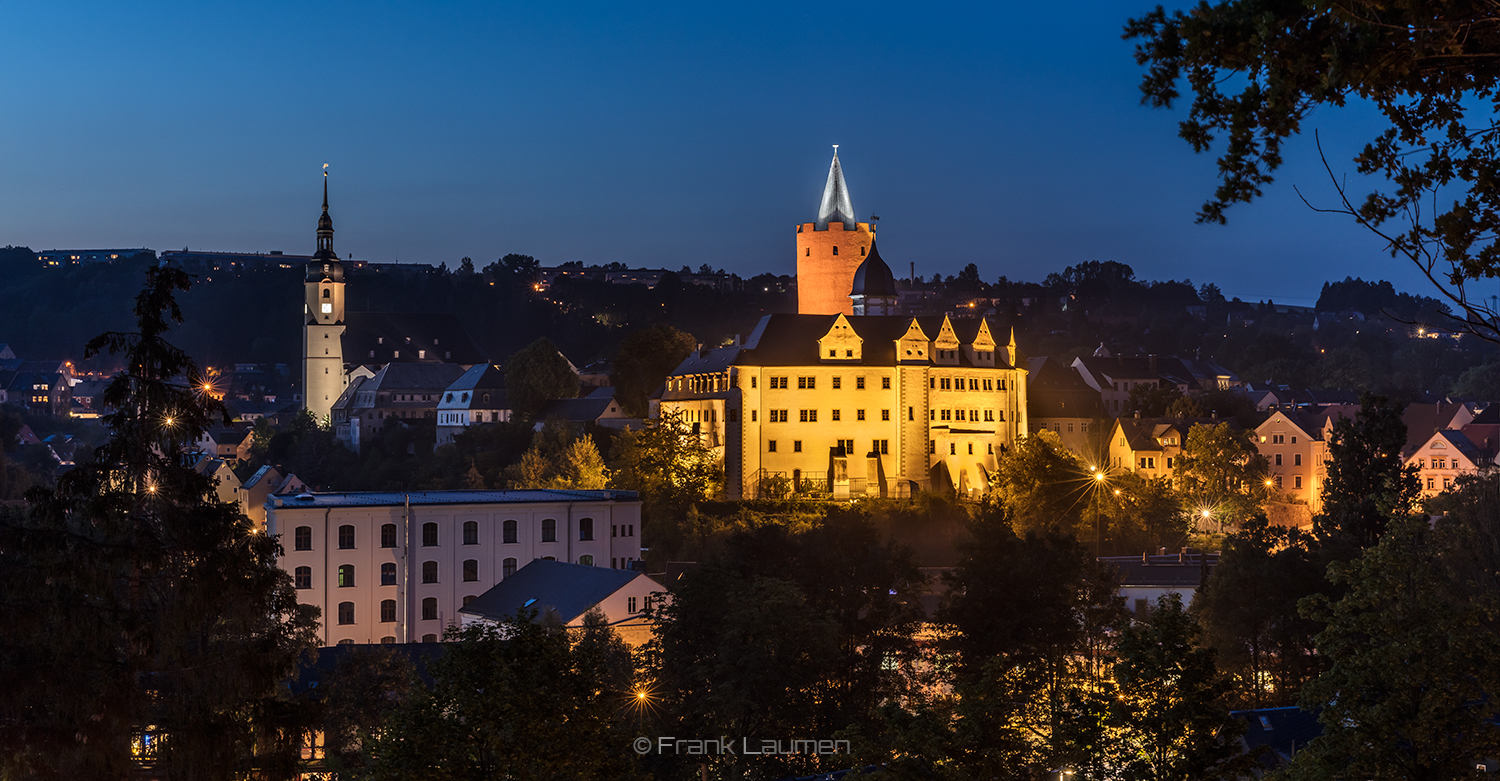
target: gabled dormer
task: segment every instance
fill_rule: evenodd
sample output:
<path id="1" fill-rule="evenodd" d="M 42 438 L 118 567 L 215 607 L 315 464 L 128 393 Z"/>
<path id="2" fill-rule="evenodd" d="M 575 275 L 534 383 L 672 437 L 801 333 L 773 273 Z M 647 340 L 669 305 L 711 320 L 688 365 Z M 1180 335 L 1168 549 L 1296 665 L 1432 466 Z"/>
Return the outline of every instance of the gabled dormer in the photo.
<path id="1" fill-rule="evenodd" d="M 930 338 L 922 329 L 917 320 L 912 319 L 905 333 L 897 340 L 896 349 L 896 358 L 898 363 L 930 363 L 932 347 Z"/>
<path id="2" fill-rule="evenodd" d="M 955 366 L 959 364 L 959 352 L 962 346 L 950 319 L 945 315 L 937 337 L 933 340 L 932 349 L 934 353 L 934 364 L 943 365 Z"/>
<path id="3" fill-rule="evenodd" d="M 976 366 L 992 367 L 996 365 L 996 353 L 997 345 L 986 319 L 981 319 L 977 334 L 971 344 L 963 347 L 971 363 Z"/>
<path id="4" fill-rule="evenodd" d="M 854 330 L 844 314 L 838 314 L 828 332 L 819 340 L 819 356 L 822 363 L 857 363 L 862 361 L 862 339 Z"/>

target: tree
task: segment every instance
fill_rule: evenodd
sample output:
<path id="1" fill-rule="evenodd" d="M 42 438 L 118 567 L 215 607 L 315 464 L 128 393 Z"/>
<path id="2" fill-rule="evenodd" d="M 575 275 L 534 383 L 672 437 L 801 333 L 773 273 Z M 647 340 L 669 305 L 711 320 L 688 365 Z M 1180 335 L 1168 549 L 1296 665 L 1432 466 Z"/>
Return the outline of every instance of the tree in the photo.
<path id="1" fill-rule="evenodd" d="M 608 471 L 592 438 L 561 420 L 548 420 L 534 435 L 532 445 L 517 462 L 506 469 L 507 483 L 514 488 L 550 488 L 588 490 L 603 489 L 608 481 Z"/>
<path id="2" fill-rule="evenodd" d="M 1192 528 L 1184 512 L 1181 501 L 1167 477 L 1146 478 L 1133 471 L 1124 470 L 1109 475 L 1101 503 L 1104 526 L 1104 550 L 1122 554 L 1151 551 L 1159 547 L 1175 548 L 1182 546 Z"/>
<path id="3" fill-rule="evenodd" d="M 1183 399 L 1183 395 L 1176 385 L 1168 383 L 1164 385 L 1137 384 L 1130 392 L 1125 403 L 1124 413 L 1139 413 L 1142 417 L 1153 418 L 1166 416 L 1171 408 Z"/>
<path id="4" fill-rule="evenodd" d="M 1094 489 L 1091 477 L 1077 458 L 1064 448 L 1055 432 L 1039 431 L 1021 440 L 998 459 L 993 489 L 1011 521 L 1022 532 L 1058 531 L 1080 538 L 1091 537 L 1095 530 L 1085 527 L 1083 514 L 1090 499 L 1088 492 Z"/>
<path id="5" fill-rule="evenodd" d="M 1407 433 L 1402 416 L 1404 404 L 1365 393 L 1359 411 L 1353 419 L 1341 419 L 1335 424 L 1330 443 L 1322 513 L 1314 519 L 1316 532 L 1326 541 L 1334 540 L 1338 545 L 1364 548 L 1374 544 L 1391 518 L 1410 514 L 1420 491 L 1414 468 L 1406 468 L 1402 455 Z M 1353 558 L 1345 553 L 1337 558 Z"/>
<path id="6" fill-rule="evenodd" d="M 578 391 L 578 377 L 569 362 L 549 339 L 542 337 L 511 357 L 506 365 L 505 382 L 510 401 L 517 415 L 526 420 L 534 420 L 550 400 L 576 398 Z"/>
<path id="7" fill-rule="evenodd" d="M 1191 426 L 1178 459 L 1175 475 L 1179 491 L 1190 511 L 1223 525 L 1238 524 L 1254 516 L 1270 493 L 1265 483 L 1268 467 L 1266 456 L 1259 454 L 1250 431 L 1236 429 L 1226 422 L 1213 425 L 1197 424 Z"/>
<path id="8" fill-rule="evenodd" d="M 431 688 L 416 686 L 387 719 L 384 728 L 371 740 L 364 769 L 357 776 L 366 779 L 608 779 L 637 777 L 635 756 L 629 753 L 630 739 L 618 714 L 633 692 L 617 687 L 616 666 L 605 659 L 619 647 L 598 634 L 614 634 L 595 622 L 575 644 L 565 628 L 540 621 L 533 608 L 494 625 L 480 623 L 448 630 L 443 655 L 427 666 L 434 680 Z"/>
<path id="9" fill-rule="evenodd" d="M 61 476 L 56 487 L 32 492 L 28 514 L 0 524 L 0 618 L 8 629 L 0 643 L 0 751 L 4 770 L 43 777 L 125 776 L 132 762 L 132 740 L 146 731 L 161 773 L 196 778 L 237 778 L 252 765 L 270 773 L 291 772 L 297 737 L 277 696 L 301 652 L 314 644 L 317 610 L 299 604 L 292 580 L 275 565 L 280 544 L 257 529 L 234 505 L 218 501 L 213 480 L 193 470 L 184 448 L 224 414 L 222 405 L 203 391 L 204 375 L 190 357 L 166 341 L 165 334 L 182 317 L 173 294 L 188 288 L 189 276 L 175 267 L 151 267 L 135 304 L 137 331 L 104 333 L 87 344 L 87 357 L 108 350 L 126 367 L 103 392 L 112 438 L 96 451 L 94 460 Z"/>
<path id="10" fill-rule="evenodd" d="M 623 410 L 632 417 L 646 418 L 649 412 L 648 396 L 664 381 L 666 376 L 680 365 L 696 348 L 695 337 L 663 323 L 630 333 L 625 339 L 614 362 L 612 378 L 617 400 Z"/>
<path id="11" fill-rule="evenodd" d="M 1239 531 L 1227 537 L 1218 563 L 1194 600 L 1191 611 L 1203 627 L 1205 645 L 1216 650 L 1218 662 L 1235 681 L 1235 700 L 1242 708 L 1280 707 L 1294 704 L 1301 687 L 1319 671 L 1312 640 L 1320 625 L 1298 615 L 1298 601 L 1324 588 L 1323 565 L 1312 538 L 1296 529 L 1270 525 L 1262 514 L 1243 523 Z"/>
<path id="12" fill-rule="evenodd" d="M 1471 285 L 1500 271 L 1500 247 L 1494 240 L 1500 206 L 1500 183 L 1490 176 L 1500 144 L 1500 122 L 1494 118 L 1500 42 L 1489 7 L 1445 2 L 1274 3 L 1263 0 L 1223 0 L 1168 14 L 1161 7 L 1127 24 L 1124 37 L 1137 39 L 1136 61 L 1149 68 L 1142 82 L 1143 101 L 1158 107 L 1170 106 L 1179 98 L 1179 83 L 1185 79 L 1194 97 L 1178 134 L 1200 153 L 1212 147 L 1218 133 L 1228 134 L 1219 161 L 1220 185 L 1199 213 L 1199 221 L 1223 223 L 1230 204 L 1257 199 L 1281 164 L 1284 141 L 1302 131 L 1302 121 L 1322 106 L 1341 106 L 1352 97 L 1373 103 L 1388 126 L 1353 159 L 1358 173 L 1386 177 L 1391 186 L 1374 188 L 1363 199 L 1351 192 L 1325 161 L 1339 198 L 1329 211 L 1346 215 L 1387 242 L 1389 251 L 1414 263 L 1459 315 L 1452 322 L 1487 339 L 1500 339 L 1494 310 Z"/>
<path id="13" fill-rule="evenodd" d="M 1332 661 L 1327 671 L 1303 690 L 1303 708 L 1321 708 L 1322 735 L 1298 752 L 1288 774 L 1291 779 L 1353 778 L 1426 780 L 1470 777 L 1475 760 L 1500 754 L 1500 739 L 1493 722 L 1500 714 L 1500 641 L 1496 631 L 1498 585 L 1492 568 L 1477 585 L 1456 566 L 1464 557 L 1471 537 L 1463 527 L 1448 523 L 1431 530 L 1425 517 L 1394 518 L 1384 536 L 1356 560 L 1331 564 L 1329 576 L 1347 592 L 1338 600 L 1315 595 L 1304 602 L 1303 615 L 1327 625 L 1316 637 L 1317 650 Z"/>
<path id="14" fill-rule="evenodd" d="M 1145 622 L 1130 626 L 1119 642 L 1113 676 L 1120 690 L 1110 716 L 1115 737 L 1106 747 L 1106 763 L 1115 769 L 1111 777 L 1134 781 L 1195 781 L 1199 779 L 1230 779 L 1245 777 L 1255 765 L 1254 758 L 1243 754 L 1236 738 L 1242 726 L 1230 716 L 1224 700 L 1232 685 L 1215 666 L 1213 650 L 1199 647 L 1200 630 L 1193 618 L 1183 610 L 1179 594 L 1169 593 L 1159 598 Z"/>
<path id="15" fill-rule="evenodd" d="M 716 452 L 690 430 L 680 414 L 667 411 L 659 419 L 649 420 L 639 432 L 628 427 L 615 439 L 611 449 L 611 487 L 640 491 L 643 502 L 643 521 L 652 527 L 657 542 L 652 547 L 664 546 L 669 550 L 681 542 L 682 530 L 679 526 L 692 505 L 719 494 L 724 482 L 723 467 Z"/>

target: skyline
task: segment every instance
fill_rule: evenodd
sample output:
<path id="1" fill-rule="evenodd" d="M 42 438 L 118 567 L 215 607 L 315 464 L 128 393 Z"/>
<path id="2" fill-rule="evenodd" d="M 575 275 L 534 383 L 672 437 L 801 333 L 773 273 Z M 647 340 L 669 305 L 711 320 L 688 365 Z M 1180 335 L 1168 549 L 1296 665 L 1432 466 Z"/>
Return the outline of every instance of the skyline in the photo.
<path id="1" fill-rule="evenodd" d="M 250 8 L 12 8 L 4 12 L 24 35 L 0 59 L 17 77 L 1 85 L 0 150 L 0 242 L 42 249 L 108 246 L 310 254 L 320 198 L 322 164 L 329 163 L 337 251 L 366 260 L 485 265 L 509 251 L 534 255 L 544 264 L 710 265 L 740 274 L 795 273 L 794 226 L 814 218 L 835 143 L 860 220 L 879 214 L 882 252 L 898 273 L 953 275 L 972 261 L 985 279 L 1034 280 L 1089 259 L 1127 262 L 1141 278 L 1215 282 L 1229 297 L 1311 304 L 1323 281 L 1361 275 L 1425 296 L 1434 293 L 1411 265 L 1391 259 L 1374 237 L 1340 217 L 1313 213 L 1292 188 L 1322 204 L 1332 195 L 1310 136 L 1289 143 L 1286 164 L 1261 201 L 1231 209 L 1229 226 L 1194 225 L 1194 212 L 1215 186 L 1213 155 L 1196 155 L 1175 133 L 1182 111 L 1141 107 L 1131 43 L 1119 39 L 1125 20 L 1150 8 L 1089 2 L 1069 15 L 1038 8 L 914 12 L 878 5 L 856 15 L 798 5 L 732 10 L 675 6 L 636 11 L 586 3 L 566 7 L 267 5 Z M 1355 106 L 1313 117 L 1337 173 L 1375 127 L 1366 108 Z"/>

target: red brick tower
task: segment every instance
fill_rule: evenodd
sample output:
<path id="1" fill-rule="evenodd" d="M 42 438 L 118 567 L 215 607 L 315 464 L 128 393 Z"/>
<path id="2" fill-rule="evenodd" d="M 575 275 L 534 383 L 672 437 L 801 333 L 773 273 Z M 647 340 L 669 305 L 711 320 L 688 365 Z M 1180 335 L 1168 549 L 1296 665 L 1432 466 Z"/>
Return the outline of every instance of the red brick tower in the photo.
<path id="1" fill-rule="evenodd" d="M 857 222 L 835 147 L 835 151 L 816 222 L 798 225 L 796 234 L 797 261 L 798 313 L 803 314 L 853 314 L 853 303 L 850 297 L 855 273 L 866 258 L 875 236 L 869 223 Z"/>

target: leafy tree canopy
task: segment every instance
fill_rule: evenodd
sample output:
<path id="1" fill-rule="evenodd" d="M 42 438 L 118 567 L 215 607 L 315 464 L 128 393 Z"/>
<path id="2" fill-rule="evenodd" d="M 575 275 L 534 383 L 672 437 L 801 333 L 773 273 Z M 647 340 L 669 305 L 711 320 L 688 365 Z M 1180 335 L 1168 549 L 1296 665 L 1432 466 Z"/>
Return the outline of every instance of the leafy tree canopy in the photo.
<path id="1" fill-rule="evenodd" d="M 578 378 L 567 360 L 549 339 L 542 337 L 511 357 L 506 364 L 505 382 L 510 401 L 516 413 L 526 420 L 534 420 L 550 400 L 576 398 L 578 391 Z"/>

